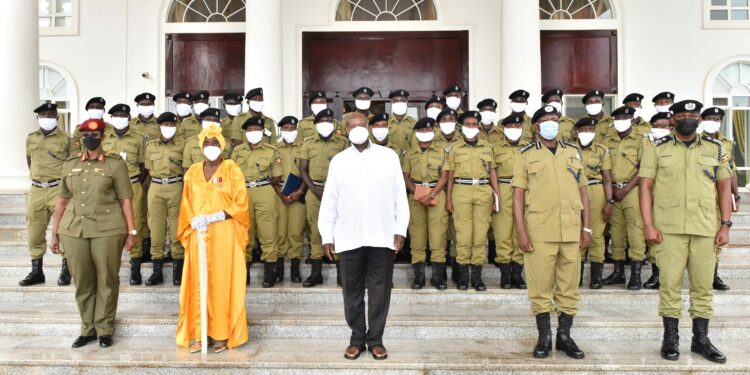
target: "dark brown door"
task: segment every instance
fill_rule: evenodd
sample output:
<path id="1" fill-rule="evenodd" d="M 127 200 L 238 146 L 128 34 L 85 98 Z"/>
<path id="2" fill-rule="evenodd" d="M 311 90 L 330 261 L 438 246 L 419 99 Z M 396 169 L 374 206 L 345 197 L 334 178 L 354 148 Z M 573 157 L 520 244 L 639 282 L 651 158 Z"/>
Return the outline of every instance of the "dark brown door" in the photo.
<path id="1" fill-rule="evenodd" d="M 171 98 L 175 93 L 184 91 L 193 93 L 200 90 L 208 90 L 212 96 L 221 96 L 230 92 L 244 93 L 245 67 L 245 33 L 217 33 L 215 34 L 166 34 L 166 96 Z"/>
<path id="2" fill-rule="evenodd" d="M 608 30 L 596 31 L 541 31 L 542 80 L 543 92 L 555 88 L 560 88 L 567 94 L 581 94 L 596 89 L 602 90 L 608 94 L 616 94 L 618 85 L 617 78 L 617 36 L 616 31 Z"/>
<path id="3" fill-rule="evenodd" d="M 345 32 L 341 33 L 303 32 L 303 88 L 302 99 L 305 116 L 310 114 L 307 98 L 311 91 L 326 91 L 332 103 L 331 107 L 338 117 L 354 108 L 351 92 L 364 85 L 375 91 L 371 110 L 390 112 L 388 97 L 391 90 L 404 89 L 410 92 L 410 106 L 418 106 L 420 116 L 424 116 L 423 103 L 433 94 L 441 95 L 446 87 L 457 84 L 468 92 L 468 31 L 435 32 Z"/>

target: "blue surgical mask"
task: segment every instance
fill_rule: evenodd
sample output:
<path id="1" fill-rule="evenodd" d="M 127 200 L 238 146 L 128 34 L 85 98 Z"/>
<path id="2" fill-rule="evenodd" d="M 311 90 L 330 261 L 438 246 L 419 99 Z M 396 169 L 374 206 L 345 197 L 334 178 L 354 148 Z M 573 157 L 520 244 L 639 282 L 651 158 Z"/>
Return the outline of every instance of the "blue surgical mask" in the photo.
<path id="1" fill-rule="evenodd" d="M 557 137 L 559 126 L 558 122 L 552 121 L 545 121 L 540 124 L 540 135 L 547 140 L 553 140 Z"/>

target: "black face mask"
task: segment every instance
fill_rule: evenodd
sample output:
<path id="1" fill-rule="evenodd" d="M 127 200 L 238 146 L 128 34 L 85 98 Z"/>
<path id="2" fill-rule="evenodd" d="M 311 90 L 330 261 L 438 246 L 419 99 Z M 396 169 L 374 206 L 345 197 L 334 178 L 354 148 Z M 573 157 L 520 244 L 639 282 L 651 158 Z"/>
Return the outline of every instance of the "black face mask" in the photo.
<path id="1" fill-rule="evenodd" d="M 687 136 L 691 135 L 696 132 L 697 128 L 699 124 L 697 119 L 685 119 L 677 121 L 675 128 L 680 135 Z"/>
<path id="2" fill-rule="evenodd" d="M 90 136 L 88 137 L 83 137 L 83 142 L 86 148 L 91 151 L 97 150 L 101 144 L 102 139 L 100 138 L 102 137 L 96 138 Z"/>

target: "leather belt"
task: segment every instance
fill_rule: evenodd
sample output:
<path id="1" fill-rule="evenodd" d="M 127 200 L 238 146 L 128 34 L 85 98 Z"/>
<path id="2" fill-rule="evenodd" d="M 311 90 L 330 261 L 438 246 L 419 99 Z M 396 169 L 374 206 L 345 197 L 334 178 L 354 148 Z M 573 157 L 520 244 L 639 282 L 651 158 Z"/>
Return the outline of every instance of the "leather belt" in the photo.
<path id="1" fill-rule="evenodd" d="M 140 175 L 138 175 L 130 177 L 131 184 L 132 183 L 138 183 L 140 180 Z"/>
<path id="2" fill-rule="evenodd" d="M 324 188 L 325 184 L 325 181 L 313 180 L 313 185 L 319 188 Z"/>
<path id="3" fill-rule="evenodd" d="M 262 180 L 254 181 L 246 181 L 246 187 L 249 188 L 253 188 L 260 187 L 268 185 L 270 185 L 271 181 L 267 178 Z"/>
<path id="4" fill-rule="evenodd" d="M 588 186 L 601 184 L 604 183 L 600 180 L 588 180 L 588 185 L 590 185 Z"/>
<path id="5" fill-rule="evenodd" d="M 511 184 L 512 182 L 512 177 L 499 177 L 498 180 L 499 183 Z"/>
<path id="6" fill-rule="evenodd" d="M 461 185 L 485 185 L 489 184 L 489 180 L 487 179 L 481 179 L 461 178 L 454 178 L 454 183 Z"/>
<path id="7" fill-rule="evenodd" d="M 165 185 L 170 184 L 181 182 L 183 181 L 183 177 L 181 176 L 177 176 L 173 177 L 165 178 L 156 177 L 152 177 L 152 182 L 159 184 Z"/>
<path id="8" fill-rule="evenodd" d="M 613 183 L 612 185 L 614 188 L 621 189 L 626 187 L 628 183 L 627 182 L 625 183 Z"/>
<path id="9" fill-rule="evenodd" d="M 421 182 L 413 180 L 412 181 L 413 183 L 418 186 L 428 187 L 433 188 L 431 187 L 436 187 L 437 183 L 437 181 L 425 182 Z"/>
<path id="10" fill-rule="evenodd" d="M 33 187 L 44 188 L 54 187 L 60 185 L 61 181 L 60 179 L 56 179 L 54 180 L 49 180 L 44 182 L 35 180 L 34 181 L 33 179 L 31 184 Z"/>

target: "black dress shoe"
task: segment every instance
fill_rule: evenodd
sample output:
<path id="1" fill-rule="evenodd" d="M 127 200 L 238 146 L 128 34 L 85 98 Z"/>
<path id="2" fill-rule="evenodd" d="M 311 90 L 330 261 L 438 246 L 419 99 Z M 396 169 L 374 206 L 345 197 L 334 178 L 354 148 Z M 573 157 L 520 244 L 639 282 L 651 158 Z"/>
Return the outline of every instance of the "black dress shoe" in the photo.
<path id="1" fill-rule="evenodd" d="M 96 340 L 97 336 L 93 335 L 95 336 L 80 336 L 76 339 L 72 345 L 72 348 L 78 348 L 82 347 L 86 345 L 90 342 Z"/>
<path id="2" fill-rule="evenodd" d="M 101 348 L 105 348 L 109 347 L 113 344 L 113 340 L 111 335 L 104 335 L 99 337 L 99 345 Z"/>

